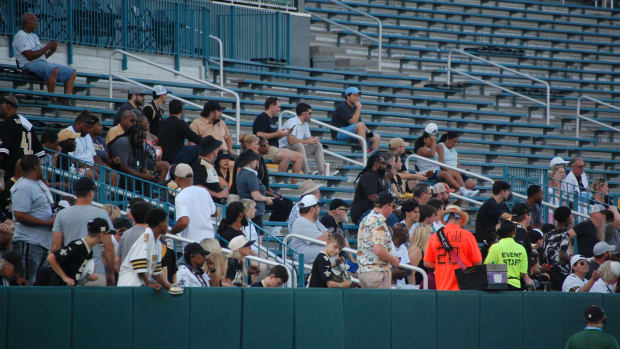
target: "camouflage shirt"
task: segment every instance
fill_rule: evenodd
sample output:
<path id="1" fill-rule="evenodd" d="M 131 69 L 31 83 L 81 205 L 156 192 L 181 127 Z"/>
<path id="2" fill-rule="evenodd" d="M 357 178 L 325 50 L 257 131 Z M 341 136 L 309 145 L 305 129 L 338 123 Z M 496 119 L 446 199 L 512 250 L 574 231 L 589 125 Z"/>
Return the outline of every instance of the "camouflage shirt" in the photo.
<path id="1" fill-rule="evenodd" d="M 358 233 L 358 254 L 359 272 L 390 271 L 390 264 L 382 260 L 373 252 L 373 245 L 380 245 L 384 247 L 389 254 L 391 254 L 391 236 L 386 223 L 386 218 L 372 209 L 369 214 L 360 222 Z"/>

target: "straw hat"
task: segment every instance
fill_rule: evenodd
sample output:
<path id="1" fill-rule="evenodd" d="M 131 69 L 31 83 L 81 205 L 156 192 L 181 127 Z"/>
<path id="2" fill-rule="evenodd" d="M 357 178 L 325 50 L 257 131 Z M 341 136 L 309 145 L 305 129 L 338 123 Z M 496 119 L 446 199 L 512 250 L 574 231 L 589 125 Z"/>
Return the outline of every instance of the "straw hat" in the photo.
<path id="1" fill-rule="evenodd" d="M 460 207 L 456 205 L 448 205 L 445 210 L 441 211 L 440 212 L 440 219 L 443 224 L 446 225 L 447 223 L 445 219 L 447 214 L 453 213 L 459 215 L 459 216 L 461 220 L 459 224 L 461 227 L 466 225 L 467 224 L 469 220 L 469 216 L 466 212 L 462 211 Z"/>

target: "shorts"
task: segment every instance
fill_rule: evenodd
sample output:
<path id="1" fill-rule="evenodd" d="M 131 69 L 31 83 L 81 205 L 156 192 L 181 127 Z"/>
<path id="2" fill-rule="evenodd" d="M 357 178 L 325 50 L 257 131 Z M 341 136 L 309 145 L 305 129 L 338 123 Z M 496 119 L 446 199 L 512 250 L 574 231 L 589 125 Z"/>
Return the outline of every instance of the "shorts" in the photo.
<path id="1" fill-rule="evenodd" d="M 271 162 L 272 163 L 279 162 L 278 153 L 279 153 L 281 149 L 277 147 L 273 146 L 269 146 L 269 150 L 268 153 L 263 155 L 263 158 Z"/>
<path id="2" fill-rule="evenodd" d="M 384 271 L 374 271 L 372 272 L 367 272 L 359 273 L 359 280 L 362 288 L 387 289 L 391 289 L 391 273 Z"/>
<path id="3" fill-rule="evenodd" d="M 429 180 L 440 181 L 440 179 L 438 175 L 439 174 L 439 170 L 435 171 L 434 171 L 432 175 L 426 180 Z M 422 174 L 424 174 L 423 172 Z"/>
<path id="4" fill-rule="evenodd" d="M 47 80 L 51 74 L 54 68 L 58 68 L 57 81 L 64 83 L 71 77 L 76 70 L 74 68 L 49 62 L 44 60 L 38 60 L 31 62 L 24 66 L 23 69 L 33 73 L 40 77 L 42 80 Z"/>
<path id="5" fill-rule="evenodd" d="M 343 141 L 354 140 L 358 140 L 354 137 L 350 137 L 352 136 L 339 132 L 338 131 L 336 138 L 336 140 Z M 355 133 L 356 123 L 340 128 L 343 130 L 348 131 L 352 133 Z"/>

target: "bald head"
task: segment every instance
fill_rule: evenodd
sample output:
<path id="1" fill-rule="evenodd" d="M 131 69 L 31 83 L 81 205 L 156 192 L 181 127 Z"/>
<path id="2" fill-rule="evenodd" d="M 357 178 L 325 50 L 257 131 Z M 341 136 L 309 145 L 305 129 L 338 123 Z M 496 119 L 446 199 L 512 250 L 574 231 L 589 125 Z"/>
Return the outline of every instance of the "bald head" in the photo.
<path id="1" fill-rule="evenodd" d="M 28 33 L 35 31 L 37 27 L 37 19 L 35 14 L 30 12 L 23 14 L 21 20 L 22 26 L 22 30 L 23 30 Z"/>
<path id="2" fill-rule="evenodd" d="M 121 113 L 120 119 L 120 123 L 121 127 L 124 131 L 126 131 L 137 122 L 136 112 L 135 114 L 132 110 L 126 110 Z"/>

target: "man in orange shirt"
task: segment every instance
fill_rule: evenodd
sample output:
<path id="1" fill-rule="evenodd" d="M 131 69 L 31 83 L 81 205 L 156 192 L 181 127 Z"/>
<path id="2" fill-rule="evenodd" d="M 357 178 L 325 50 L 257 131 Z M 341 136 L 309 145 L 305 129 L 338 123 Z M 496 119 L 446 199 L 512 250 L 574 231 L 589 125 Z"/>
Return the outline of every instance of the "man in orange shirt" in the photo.
<path id="1" fill-rule="evenodd" d="M 440 219 L 444 225 L 443 232 L 454 252 L 466 268 L 472 266 L 482 264 L 482 257 L 476 239 L 472 233 L 462 228 L 467 223 L 469 218 L 468 214 L 462 211 L 459 206 L 451 205 L 440 213 Z M 449 252 L 444 249 L 438 237 L 438 232 L 430 237 L 424 257 L 424 264 L 426 268 L 435 268 L 435 277 L 437 290 L 459 290 L 455 272 L 460 267 L 455 257 Z"/>

